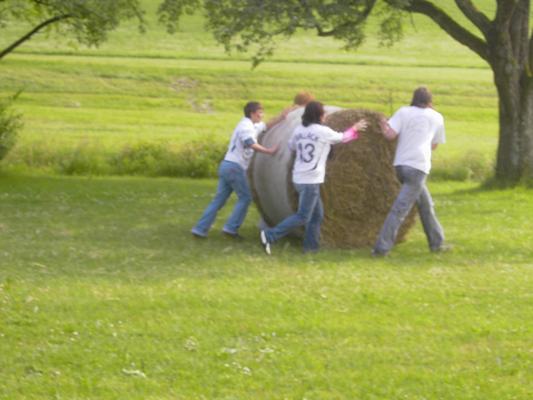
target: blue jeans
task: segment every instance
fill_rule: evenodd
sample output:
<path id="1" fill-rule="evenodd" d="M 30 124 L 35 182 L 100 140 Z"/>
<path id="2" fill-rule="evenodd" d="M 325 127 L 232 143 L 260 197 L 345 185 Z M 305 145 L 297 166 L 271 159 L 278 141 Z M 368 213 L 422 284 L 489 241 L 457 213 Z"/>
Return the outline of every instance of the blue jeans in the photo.
<path id="1" fill-rule="evenodd" d="M 239 164 L 225 160 L 221 162 L 218 172 L 219 178 L 217 191 L 215 196 L 204 212 L 197 224 L 192 228 L 192 233 L 202 236 L 206 236 L 216 217 L 218 211 L 222 208 L 233 191 L 237 193 L 238 199 L 232 213 L 224 225 L 223 230 L 231 234 L 236 234 L 243 222 L 246 216 L 248 208 L 252 200 L 251 192 L 247 180 L 246 172 Z"/>
<path id="2" fill-rule="evenodd" d="M 297 213 L 286 218 L 275 227 L 263 230 L 269 243 L 273 243 L 286 235 L 295 228 L 305 225 L 304 241 L 303 246 L 305 251 L 315 251 L 319 249 L 320 233 L 320 228 L 324 215 L 322 202 L 320 196 L 320 184 L 293 184 L 299 195 L 299 200 Z"/>
<path id="3" fill-rule="evenodd" d="M 435 214 L 433 202 L 426 184 L 427 174 L 419 170 L 406 166 L 396 166 L 396 173 L 402 185 L 399 193 L 384 223 L 377 241 L 374 247 L 374 251 L 378 253 L 385 254 L 390 251 L 394 244 L 400 227 L 406 217 L 415 203 L 417 204 L 420 218 L 427 238 L 430 249 L 435 250 L 439 248 L 444 242 L 444 232 Z"/>

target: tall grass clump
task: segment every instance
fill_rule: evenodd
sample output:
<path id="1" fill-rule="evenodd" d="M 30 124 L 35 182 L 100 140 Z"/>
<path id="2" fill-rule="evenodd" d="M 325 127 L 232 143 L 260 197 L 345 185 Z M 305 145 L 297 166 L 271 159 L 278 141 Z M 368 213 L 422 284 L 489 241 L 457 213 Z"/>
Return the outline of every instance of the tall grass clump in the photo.
<path id="1" fill-rule="evenodd" d="M 47 147 L 46 143 L 42 142 L 29 147 L 27 151 L 19 152 L 16 157 L 10 157 L 9 163 L 14 166 L 20 165 L 66 175 L 132 175 L 154 177 L 162 176 L 171 177 L 182 177 L 209 178 L 216 177 L 218 165 L 222 159 L 226 150 L 226 144 L 220 141 L 206 140 L 199 140 L 179 145 L 173 146 L 163 142 L 140 142 L 126 145 L 118 149 L 111 149 L 93 142 L 81 142 L 73 148 L 53 149 Z"/>
<path id="2" fill-rule="evenodd" d="M 15 145 L 18 133 L 22 127 L 22 119 L 21 115 L 16 113 L 11 110 L 12 103 L 17 99 L 18 94 L 15 95 L 6 99 L 0 99 L 0 161 L 4 158 Z"/>
<path id="3" fill-rule="evenodd" d="M 82 175 L 105 176 L 105 175 L 163 177 L 213 178 L 217 176 L 218 165 L 222 159 L 227 149 L 227 142 L 221 139 L 204 138 L 179 144 L 160 141 L 141 141 L 119 146 L 105 144 L 95 140 L 83 140 L 72 146 L 63 145 L 58 146 L 43 139 L 37 140 L 23 146 L 18 145 L 3 162 L 9 166 L 27 168 L 67 175 Z M 431 179 L 437 181 L 452 181 L 463 182 L 467 181 L 482 182 L 490 178 L 494 170 L 494 160 L 490 155 L 479 151 L 471 151 L 467 153 L 435 160 L 431 174 Z"/>
<path id="4" fill-rule="evenodd" d="M 200 140 L 183 144 L 176 149 L 164 143 L 143 142 L 130 146 L 126 146 L 117 154 L 110 157 L 110 164 L 111 170 L 114 174 L 123 175 L 164 176 L 204 178 L 215 177 L 218 165 L 224 154 L 226 147 L 224 143 Z"/>
<path id="5" fill-rule="evenodd" d="M 477 151 L 471 151 L 461 156 L 445 160 L 439 160 L 434 163 L 434 167 L 431 172 L 431 180 L 468 181 L 482 182 L 490 178 L 494 171 L 494 160 L 487 154 Z"/>

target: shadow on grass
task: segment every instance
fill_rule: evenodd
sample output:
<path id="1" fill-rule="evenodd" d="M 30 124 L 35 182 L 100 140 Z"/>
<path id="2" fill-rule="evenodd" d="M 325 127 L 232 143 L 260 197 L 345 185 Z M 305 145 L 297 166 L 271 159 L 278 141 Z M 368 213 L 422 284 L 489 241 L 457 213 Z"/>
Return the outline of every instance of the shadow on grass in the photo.
<path id="1" fill-rule="evenodd" d="M 259 241 L 258 213 L 253 206 L 240 232 L 244 239 L 240 242 L 221 233 L 221 226 L 233 208 L 234 198 L 224 207 L 207 239 L 198 239 L 191 236 L 190 229 L 210 200 L 216 185 L 214 180 L 124 178 L 97 178 L 26 176 L 4 174 L 0 180 L 0 205 L 4 213 L 0 228 L 0 237 L 6 248 L 2 262 L 3 274 L 31 277 L 42 275 L 107 278 L 117 280 L 163 280 L 189 276 L 208 279 L 241 275 L 264 275 L 281 268 L 311 271 L 318 269 L 415 268 L 425 269 L 434 267 L 463 268 L 471 265 L 524 263 L 531 263 L 531 227 L 523 220 L 532 202 L 524 191 L 518 191 L 518 200 L 509 201 L 507 192 L 501 195 L 480 188 L 453 183 L 432 184 L 432 189 L 438 201 L 437 209 L 450 241 L 455 247 L 451 253 L 430 254 L 420 223 L 413 228 L 407 241 L 395 247 L 388 258 L 378 259 L 371 258 L 370 248 L 347 250 L 325 249 L 315 254 L 302 254 L 302 244 L 299 238 L 286 238 L 274 244 L 271 258 L 264 253 Z"/>

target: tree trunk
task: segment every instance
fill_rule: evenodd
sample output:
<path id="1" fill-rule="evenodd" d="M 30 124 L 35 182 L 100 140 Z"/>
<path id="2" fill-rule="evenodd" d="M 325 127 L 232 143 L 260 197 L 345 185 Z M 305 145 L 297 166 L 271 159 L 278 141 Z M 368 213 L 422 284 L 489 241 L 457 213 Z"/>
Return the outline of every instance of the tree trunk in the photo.
<path id="1" fill-rule="evenodd" d="M 508 71 L 494 70 L 494 76 L 499 98 L 499 140 L 495 176 L 497 180 L 509 183 L 517 183 L 520 179 L 533 179 L 533 78 L 523 71 L 520 79 L 516 77 L 516 73 L 510 73 L 508 65 Z"/>
<path id="2" fill-rule="evenodd" d="M 529 76 L 525 73 L 522 80 L 522 93 L 521 124 L 522 150 L 521 154 L 523 173 L 523 177 L 527 179 L 533 179 L 533 77 Z"/>
<path id="3" fill-rule="evenodd" d="M 489 62 L 492 68 L 499 99 L 499 140 L 495 176 L 497 180 L 511 184 L 516 183 L 522 179 L 533 177 L 531 166 L 533 152 L 532 127 L 533 119 L 533 86 L 528 67 L 529 57 L 529 0 L 519 0 L 509 17 L 496 21 L 487 35 L 487 43 L 489 47 Z"/>
<path id="4" fill-rule="evenodd" d="M 494 77 L 498 93 L 499 101 L 499 139 L 497 155 L 495 175 L 498 180 L 512 183 L 517 182 L 521 177 L 522 173 L 521 156 L 521 140 L 520 127 L 521 105 L 520 87 L 514 82 L 518 81 L 512 76 L 515 74 L 507 74 L 499 69 L 494 69 Z"/>

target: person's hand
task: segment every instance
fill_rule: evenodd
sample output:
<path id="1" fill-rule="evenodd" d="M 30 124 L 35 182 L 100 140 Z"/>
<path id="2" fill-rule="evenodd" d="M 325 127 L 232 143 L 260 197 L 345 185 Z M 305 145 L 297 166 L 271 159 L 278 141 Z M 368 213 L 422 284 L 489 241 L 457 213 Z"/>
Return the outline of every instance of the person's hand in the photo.
<path id="1" fill-rule="evenodd" d="M 362 119 L 353 125 L 353 129 L 357 131 L 365 131 L 368 126 L 368 122 L 364 119 Z"/>
<path id="2" fill-rule="evenodd" d="M 382 117 L 379 122 L 381 130 L 381 134 L 388 140 L 393 140 L 399 135 L 396 131 L 391 128 L 386 118 Z"/>
<path id="3" fill-rule="evenodd" d="M 269 152 L 270 155 L 274 155 L 279 149 L 280 148 L 279 144 L 277 144 L 269 148 L 270 151 Z"/>
<path id="4" fill-rule="evenodd" d="M 379 122 L 382 132 L 387 132 L 389 127 L 387 119 L 385 117 L 381 117 L 379 121 Z"/>

